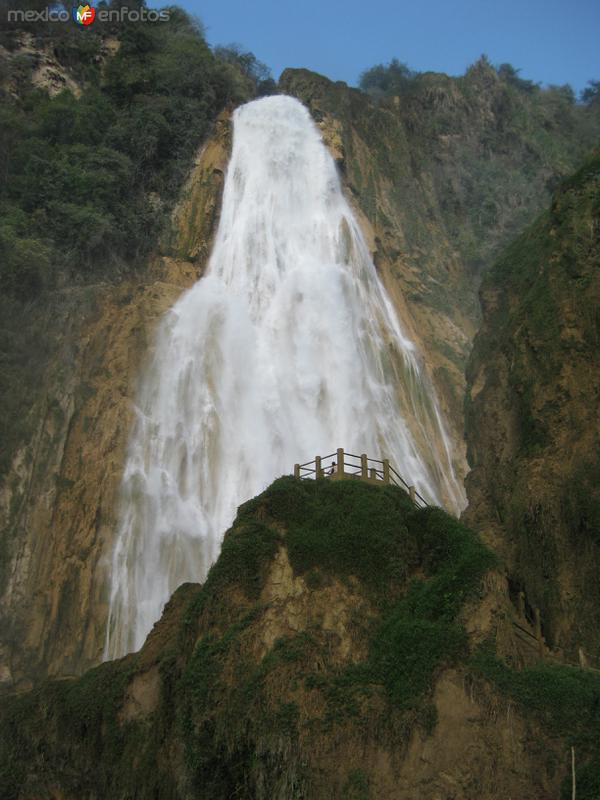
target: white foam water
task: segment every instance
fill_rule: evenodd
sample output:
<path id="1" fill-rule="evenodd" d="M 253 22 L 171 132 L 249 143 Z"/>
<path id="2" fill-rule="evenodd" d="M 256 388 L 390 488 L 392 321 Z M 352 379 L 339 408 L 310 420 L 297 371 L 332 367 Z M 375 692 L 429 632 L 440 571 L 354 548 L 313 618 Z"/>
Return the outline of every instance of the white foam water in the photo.
<path id="1" fill-rule="evenodd" d="M 457 511 L 463 504 L 463 491 L 454 474 L 449 441 L 431 383 L 379 279 L 354 214 L 344 196 L 334 163 L 305 107 L 297 100 L 282 95 L 254 101 L 235 110 L 232 152 L 225 183 L 221 218 L 206 275 L 182 296 L 161 322 L 151 363 L 142 379 L 122 484 L 122 506 L 112 561 L 110 607 L 104 657 L 113 658 L 140 647 L 171 593 L 184 581 L 202 581 L 219 551 L 223 533 L 232 522 L 237 506 L 266 487 L 275 477 L 292 472 L 293 465 L 340 448 L 385 458 L 429 501 Z"/>

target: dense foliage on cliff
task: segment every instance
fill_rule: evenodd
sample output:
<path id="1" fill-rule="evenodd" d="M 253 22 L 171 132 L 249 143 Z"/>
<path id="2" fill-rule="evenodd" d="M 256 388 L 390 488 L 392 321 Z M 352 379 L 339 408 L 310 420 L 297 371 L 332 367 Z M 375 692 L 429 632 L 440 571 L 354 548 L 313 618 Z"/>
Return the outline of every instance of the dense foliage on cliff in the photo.
<path id="1" fill-rule="evenodd" d="M 0 187 L 0 290 L 27 299 L 44 287 L 54 285 L 57 271 L 88 277 L 130 267 L 153 248 L 161 231 L 166 211 L 189 168 L 191 156 L 219 111 L 230 101 L 239 102 L 254 96 L 258 76 L 266 78 L 254 56 L 230 48 L 213 55 L 199 26 L 178 8 L 170 8 L 168 21 L 150 22 L 97 23 L 89 30 L 56 23 L 37 33 L 36 48 L 51 46 L 80 88 L 78 95 L 67 89 L 52 97 L 29 82 L 37 62 L 33 46 L 26 46 L 23 29 L 6 32 L 3 39 L 10 53 L 4 60 L 4 87 L 0 121 L 0 172 L 3 178 Z M 18 93 L 9 91 L 18 81 Z"/>
<path id="2" fill-rule="evenodd" d="M 376 98 L 378 97 L 399 95 L 407 91 L 411 81 L 419 74 L 397 59 L 393 59 L 387 64 L 378 64 L 362 72 L 359 79 L 359 85 L 361 89 Z"/>
<path id="3" fill-rule="evenodd" d="M 388 64 L 378 64 L 363 71 L 359 78 L 359 88 L 375 98 L 398 96 L 408 93 L 421 73 L 410 68 L 406 63 L 400 62 L 397 58 L 393 58 Z M 575 100 L 575 93 L 569 83 L 560 86 L 552 85 L 542 88 L 541 84 L 520 77 L 521 70 L 506 62 L 493 68 L 487 56 L 483 55 L 478 63 L 487 65 L 491 69 L 495 69 L 497 75 L 502 82 L 512 86 L 525 93 L 534 94 L 540 94 L 550 98 L 560 96 L 569 104 L 573 104 Z M 590 104 L 596 101 L 599 94 L 600 82 L 591 80 L 586 88 L 581 92 L 580 99 L 583 104 Z"/>
<path id="4" fill-rule="evenodd" d="M 101 666 L 76 679 L 51 682 L 28 693 L 5 699 L 0 708 L 0 781 L 6 800 L 31 800 L 49 786 L 66 798 L 114 797 L 165 798 L 374 797 L 384 760 L 396 762 L 390 777 L 396 782 L 409 741 L 416 750 L 435 732 L 438 721 L 433 686 L 449 667 L 470 687 L 469 725 L 476 724 L 475 697 L 491 683 L 498 694 L 485 694 L 491 726 L 496 724 L 501 694 L 516 704 L 516 731 L 523 714 L 532 726 L 528 733 L 540 770 L 563 778 L 564 798 L 571 783 L 566 768 L 571 743 L 577 748 L 578 798 L 596 800 L 598 787 L 598 733 L 600 729 L 600 679 L 597 674 L 544 663 L 516 671 L 496 657 L 492 640 L 472 650 L 465 628 L 467 602 L 476 609 L 485 573 L 498 562 L 473 533 L 439 509 L 415 509 L 405 493 L 395 487 L 373 487 L 359 481 L 303 481 L 284 476 L 242 507 L 204 586 L 186 584 L 176 592 L 141 652 Z M 479 796 L 480 759 L 475 758 L 468 766 L 468 797 Z M 525 775 L 525 789 L 535 787 L 535 775 Z"/>
<path id="5" fill-rule="evenodd" d="M 600 638 L 597 622 L 600 605 L 600 461 L 598 455 L 600 399 L 600 155 L 597 151 L 573 176 L 563 181 L 554 193 L 550 208 L 505 251 L 483 284 L 484 323 L 475 341 L 467 372 L 469 393 L 466 422 L 469 461 L 473 469 L 467 481 L 476 524 L 498 526 L 498 538 L 510 553 L 515 579 L 542 610 L 548 638 L 575 658 L 580 646 L 600 665 Z"/>
<path id="6" fill-rule="evenodd" d="M 400 226 L 403 257 L 429 252 L 436 245 L 442 231 L 453 249 L 443 255 L 447 262 L 457 255 L 469 274 L 471 287 L 505 247 L 539 212 L 560 180 L 578 167 L 600 137 L 600 105 L 589 92 L 584 102 L 577 103 L 569 86 L 540 87 L 520 77 L 519 72 L 509 64 L 494 66 L 483 56 L 457 78 L 434 72 L 416 72 L 398 61 L 376 65 L 361 75 L 361 92 L 343 89 L 307 71 L 285 71 L 282 77 L 283 88 L 299 96 L 317 115 L 330 114 L 341 121 L 344 176 L 370 220 L 385 229 L 387 239 L 396 226 Z M 436 310 L 448 311 L 449 297 L 444 288 L 448 276 L 435 276 L 425 295 L 410 297 Z M 370 161 L 367 166 L 360 145 L 368 144 Z M 432 270 L 432 256 L 427 256 L 428 270 Z M 426 186 L 418 178 L 427 174 Z"/>
<path id="7" fill-rule="evenodd" d="M 417 73 L 395 59 L 387 65 L 378 65 L 362 73 L 360 85 L 383 109 L 390 108 L 395 95 L 407 131 L 418 134 L 423 161 L 434 158 L 438 163 L 434 176 L 439 183 L 438 194 L 448 233 L 467 264 L 476 272 L 488 267 L 501 250 L 532 218 L 530 209 L 539 210 L 539 198 L 549 196 L 562 177 L 570 173 L 596 144 L 600 135 L 600 103 L 594 100 L 594 81 L 582 96 L 583 102 L 577 103 L 570 85 L 543 87 L 521 77 L 518 70 L 506 63 L 495 66 L 483 55 L 461 76 L 454 78 L 430 72 Z"/>
<path id="8" fill-rule="evenodd" d="M 39 387 L 53 336 L 51 319 L 60 300 L 43 296 L 45 290 L 114 279 L 142 264 L 145 256 L 155 248 L 193 156 L 219 112 L 229 103 L 240 103 L 269 88 L 268 70 L 252 55 L 234 46 L 211 52 L 200 25 L 175 6 L 170 8 L 168 22 L 96 22 L 87 30 L 71 22 L 5 25 L 0 33 L 0 203 L 0 405 L 0 475 L 8 468 L 17 444 L 31 434 L 34 422 L 28 415 Z M 30 0 L 13 7 L 43 10 L 47 3 Z M 53 76 L 66 87 L 57 93 L 43 83 Z M 106 8 L 118 9 L 121 4 L 116 0 Z M 143 7 L 136 1 L 128 7 Z"/>
<path id="9" fill-rule="evenodd" d="M 467 636 L 459 616 L 465 602 L 477 595 L 483 576 L 496 560 L 475 535 L 439 509 L 415 509 L 405 492 L 395 487 L 374 487 L 359 481 L 302 481 L 286 476 L 241 508 L 204 585 L 180 588 L 141 653 L 101 666 L 77 680 L 50 683 L 23 696 L 7 699 L 0 710 L 0 778 L 7 800 L 32 798 L 40 786 L 53 785 L 69 798 L 108 797 L 154 797 L 321 797 L 317 783 L 324 780 L 331 796 L 352 796 L 336 792 L 336 758 L 325 776 L 313 767 L 320 742 L 334 748 L 337 737 L 349 734 L 366 743 L 369 729 L 385 731 L 385 747 L 400 750 L 414 726 L 430 733 L 437 721 L 430 691 L 440 671 L 467 658 Z M 154 671 L 159 687 L 153 705 L 141 715 L 134 709 L 135 684 Z M 268 640 L 272 613 L 288 615 L 290 603 L 299 630 Z M 283 552 L 297 586 L 272 573 L 278 552 Z M 337 635 L 323 618 L 332 608 L 346 622 Z M 360 783 L 354 758 L 345 767 L 349 783 Z M 314 619 L 303 627 L 304 606 L 315 610 Z M 338 652 L 340 635 L 344 638 L 343 657 Z"/>
<path id="10" fill-rule="evenodd" d="M 512 698 L 521 709 L 543 721 L 544 727 L 556 736 L 568 736 L 569 746 L 574 747 L 576 754 L 576 796 L 582 800 L 597 800 L 600 794 L 600 674 L 567 665 L 541 663 L 519 671 L 511 669 L 494 655 L 490 648 L 482 647 L 472 656 L 471 665 L 475 673 L 490 681 L 504 694 Z M 561 789 L 561 800 L 570 800 L 573 796 L 572 774 L 566 774 Z"/>

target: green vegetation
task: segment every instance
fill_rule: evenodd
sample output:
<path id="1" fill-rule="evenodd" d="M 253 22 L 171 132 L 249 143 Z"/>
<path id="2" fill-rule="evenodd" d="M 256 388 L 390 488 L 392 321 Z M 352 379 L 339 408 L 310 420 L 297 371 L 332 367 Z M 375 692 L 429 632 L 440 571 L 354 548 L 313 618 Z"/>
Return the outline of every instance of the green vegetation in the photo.
<path id="1" fill-rule="evenodd" d="M 221 554 L 202 590 L 185 614 L 188 627 L 210 608 L 220 607 L 234 587 L 242 588 L 248 601 L 255 604 L 277 546 L 285 546 L 295 575 L 302 575 L 315 590 L 329 586 L 335 577 L 368 597 L 378 615 L 372 626 L 367 660 L 315 673 L 312 665 L 325 648 L 318 629 L 280 638 L 258 663 L 248 660 L 250 626 L 265 610 L 254 604 L 220 631 L 203 636 L 178 681 L 179 721 L 186 744 L 186 761 L 196 789 L 209 786 L 218 795 L 231 786 L 218 767 L 219 742 L 235 740 L 240 748 L 236 763 L 246 776 L 259 767 L 251 759 L 252 746 L 239 743 L 276 736 L 298 736 L 299 710 L 287 691 L 282 702 L 282 687 L 292 683 L 301 692 L 316 690 L 323 697 L 328 711 L 320 723 L 327 729 L 350 718 L 355 720 L 373 693 L 387 699 L 390 710 L 404 714 L 430 732 L 435 723 L 435 711 L 425 700 L 438 669 L 456 662 L 466 651 L 466 633 L 456 618 L 467 599 L 477 592 L 482 576 L 496 560 L 472 533 L 438 508 L 415 509 L 405 492 L 395 487 L 373 487 L 358 481 L 301 481 L 286 476 L 274 482 L 264 493 L 240 507 L 234 528 L 226 535 Z M 364 796 L 365 787 L 355 775 L 347 784 L 348 796 Z M 197 732 L 211 730 L 210 754 L 207 740 Z M 427 577 L 410 579 L 417 569 Z M 231 665 L 236 664 L 236 677 L 232 680 Z M 360 629 L 367 620 L 356 620 Z"/>
<path id="2" fill-rule="evenodd" d="M 581 101 L 588 104 L 597 104 L 600 99 L 600 81 L 594 80 L 590 80 L 587 87 L 581 92 Z"/>
<path id="3" fill-rule="evenodd" d="M 429 689 L 436 670 L 442 665 L 454 663 L 465 650 L 466 636 L 456 618 L 465 601 L 477 590 L 482 576 L 495 562 L 494 557 L 471 532 L 439 508 L 415 509 L 405 492 L 395 487 L 373 487 L 357 481 L 300 481 L 287 477 L 276 480 L 266 492 L 239 509 L 242 522 L 250 514 L 259 514 L 284 525 L 287 550 L 295 574 L 304 576 L 318 586 L 334 576 L 346 581 L 358 580 L 381 613 L 381 620 L 373 635 L 367 661 L 344 669 L 329 679 L 309 677 L 309 684 L 323 690 L 333 706 L 339 701 L 345 710 L 358 708 L 352 697 L 353 693 L 361 694 L 370 686 L 385 688 L 389 701 L 397 708 L 415 708 Z M 238 572 L 237 549 L 223 549 L 219 571 Z M 410 576 L 419 567 L 428 578 L 410 581 Z"/>
<path id="4" fill-rule="evenodd" d="M 205 592 L 213 594 L 223 591 L 233 584 L 242 587 L 249 598 L 255 599 L 260 591 L 264 574 L 264 568 L 271 560 L 276 552 L 277 544 L 281 539 L 279 533 L 256 519 L 246 519 L 244 514 L 238 521 L 235 533 L 224 540 L 220 557 L 210 571 L 205 587 Z"/>
<path id="5" fill-rule="evenodd" d="M 261 96 L 272 93 L 276 90 L 276 84 L 272 77 L 269 67 L 257 59 L 253 53 L 246 51 L 238 44 L 234 43 L 227 46 L 219 46 L 214 48 L 215 58 L 222 64 L 230 68 L 229 80 L 234 84 L 242 78 L 252 86 L 256 95 Z"/>
<path id="6" fill-rule="evenodd" d="M 578 668 L 543 663 L 520 671 L 513 670 L 497 659 L 490 650 L 483 648 L 470 659 L 475 673 L 488 679 L 504 694 L 514 699 L 525 713 L 535 715 L 552 735 L 566 739 L 568 745 L 576 748 L 577 797 L 583 800 L 596 800 L 600 795 L 600 674 L 584 671 Z M 561 797 L 566 800 L 571 797 L 571 781 L 569 775 L 564 782 Z"/>
<path id="7" fill-rule="evenodd" d="M 0 439 L 2 446 L 0 453 L 0 476 L 4 475 L 10 467 L 12 457 L 18 443 L 32 433 L 33 421 L 27 416 L 37 395 L 40 381 L 51 347 L 47 334 L 48 316 L 47 312 L 27 306 L 28 316 L 28 324 L 23 324 L 24 307 L 10 298 L 0 295 Z"/>
<path id="8" fill-rule="evenodd" d="M 41 413 L 35 406 L 47 364 L 62 330 L 54 322 L 67 316 L 55 289 L 68 294 L 74 286 L 120 280 L 124 274 L 131 275 L 156 248 L 194 154 L 218 114 L 227 104 L 243 102 L 270 88 L 268 70 L 250 53 L 226 47 L 210 51 L 200 25 L 176 7 L 169 7 L 169 22 L 94 22 L 90 29 L 80 29 L 71 22 L 5 26 L 0 33 L 0 172 L 0 441 L 0 475 L 5 473 L 19 444 L 30 437 Z M 33 85 L 32 76 L 45 49 L 54 55 L 80 92 L 78 96 L 67 89 L 53 96 Z M 14 3 L 15 8 L 43 9 L 47 4 L 41 0 Z M 33 37 L 33 51 L 21 52 L 23 29 Z M 98 6 L 116 11 L 120 0 Z M 132 0 L 128 8 L 142 7 L 139 0 Z"/>
<path id="9" fill-rule="evenodd" d="M 499 78 L 506 83 L 516 87 L 522 91 L 530 93 L 540 89 L 539 85 L 530 80 L 526 80 L 518 76 L 521 70 L 508 63 L 501 63 L 496 69 Z M 574 101 L 574 97 L 571 89 L 570 93 L 571 101 Z"/>
<path id="10" fill-rule="evenodd" d="M 8 800 L 16 799 L 24 782 L 29 788 L 48 780 L 81 796 L 125 796 L 135 788 L 136 797 L 175 797 L 182 778 L 189 792 L 217 798 L 256 796 L 256 786 L 285 786 L 286 797 L 306 797 L 311 775 L 299 754 L 302 735 L 324 737 L 338 726 L 370 724 L 384 733 L 390 724 L 399 746 L 417 724 L 427 736 L 436 727 L 436 710 L 429 698 L 435 677 L 443 667 L 460 664 L 476 679 L 484 679 L 519 705 L 522 713 L 539 721 L 546 733 L 576 747 L 578 798 L 596 800 L 600 779 L 600 676 L 574 668 L 542 664 L 517 672 L 498 660 L 490 646 L 470 654 L 459 614 L 468 600 L 477 596 L 483 574 L 497 562 L 471 531 L 437 508 L 416 509 L 397 487 L 376 487 L 356 481 L 301 481 L 284 476 L 256 498 L 243 505 L 204 586 L 188 593 L 177 644 L 158 656 L 162 695 L 157 709 L 146 720 L 124 721 L 124 693 L 133 676 L 143 674 L 145 653 L 98 668 L 76 681 L 55 682 L 5 704 L 0 715 L 0 775 Z M 294 573 L 315 581 L 316 592 L 339 580 L 373 609 L 374 617 L 357 620 L 357 637 L 367 637 L 367 655 L 361 662 L 328 663 L 328 644 L 319 625 L 277 639 L 265 649 L 263 620 L 272 607 L 260 603 L 260 590 L 278 546 L 286 547 Z M 370 797 L 372 774 L 358 767 L 350 770 L 340 785 L 341 797 L 364 800 Z M 167 766 L 178 752 L 176 766 Z M 562 790 L 567 800 L 568 778 Z"/>
<path id="11" fill-rule="evenodd" d="M 166 212 L 187 172 L 193 154 L 218 112 L 230 101 L 239 102 L 253 97 L 259 80 L 266 81 L 269 72 L 249 53 L 226 59 L 223 52 L 211 53 L 201 30 L 182 10 L 172 7 L 168 23 L 134 22 L 79 31 L 72 25 L 54 25 L 62 50 L 77 68 L 85 56 L 86 72 L 74 74 L 84 84 L 80 98 L 66 90 L 52 98 L 29 85 L 18 99 L 6 92 L 1 109 L 0 169 L 3 178 L 0 193 L 1 226 L 0 231 L 0 290 L 23 299 L 31 298 L 44 286 L 54 286 L 58 272 L 66 270 L 84 278 L 130 268 L 154 247 L 163 228 Z M 118 37 L 118 52 L 104 60 L 101 49 L 106 36 Z"/>
<path id="12" fill-rule="evenodd" d="M 591 221 L 598 212 L 600 177 L 600 155 L 589 158 L 574 175 L 564 180 L 556 190 L 550 211 L 544 213 L 506 249 L 490 271 L 484 287 L 502 287 L 494 313 L 497 334 L 493 337 L 478 336 L 474 350 L 478 359 L 487 361 L 500 349 L 512 364 L 509 380 L 518 409 L 521 444 L 524 453 L 534 454 L 541 451 L 550 441 L 547 425 L 534 408 L 536 391 L 543 385 L 554 382 L 566 348 L 595 348 L 599 342 L 600 325 L 594 298 L 585 292 L 592 279 L 592 271 L 600 262 Z M 578 313 L 584 335 L 581 342 L 566 342 L 562 337 L 564 323 L 560 305 L 581 292 L 578 298 Z M 528 331 L 535 345 L 525 353 L 518 351 L 514 338 L 514 330 Z"/>
<path id="13" fill-rule="evenodd" d="M 358 84 L 360 89 L 376 99 L 393 96 L 402 96 L 415 87 L 415 80 L 422 74 L 412 69 L 405 63 L 393 58 L 389 63 L 376 65 L 363 71 L 359 78 Z M 477 63 L 495 74 L 501 82 L 516 89 L 525 94 L 544 93 L 549 97 L 553 96 L 562 98 L 565 102 L 571 105 L 575 103 L 575 95 L 573 89 L 567 84 L 560 86 L 549 86 L 544 89 L 537 83 L 520 77 L 521 70 L 508 63 L 502 63 L 494 68 L 487 57 L 483 54 Z M 589 104 L 596 98 L 600 82 L 590 81 L 588 87 L 582 92 L 581 101 Z"/>
<path id="14" fill-rule="evenodd" d="M 280 638 L 258 663 L 247 659 L 247 649 L 252 646 L 244 632 L 263 610 L 260 606 L 253 606 L 249 612 L 219 635 L 206 635 L 196 646 L 192 656 L 176 680 L 177 715 L 176 724 L 184 742 L 186 768 L 193 790 L 205 792 L 211 797 L 228 797 L 238 793 L 241 786 L 251 786 L 256 777 L 254 773 L 262 765 L 256 758 L 256 742 L 273 737 L 296 738 L 300 710 L 295 702 L 285 701 L 268 689 L 269 680 L 276 670 L 292 671 L 296 662 L 305 656 L 311 641 L 310 635 L 303 632 L 295 636 Z M 236 665 L 233 679 L 230 671 L 232 662 Z M 226 746 L 229 750 L 228 754 L 221 752 Z"/>
<path id="15" fill-rule="evenodd" d="M 427 573 L 427 579 L 415 579 L 409 583 L 406 593 L 394 603 L 389 602 L 394 595 L 393 584 L 381 584 L 379 602 L 383 610 L 381 621 L 373 636 L 367 661 L 346 668 L 333 679 L 329 697 L 335 702 L 343 694 L 346 707 L 353 693 L 362 694 L 368 686 L 384 686 L 390 704 L 395 708 L 417 709 L 430 689 L 438 668 L 456 663 L 466 650 L 466 634 L 456 618 L 465 601 L 477 591 L 484 573 L 494 565 L 495 558 L 472 533 L 439 509 L 435 509 L 412 510 L 406 518 L 406 538 L 415 544 L 418 555 L 417 565 Z"/>
<path id="16" fill-rule="evenodd" d="M 262 497 L 252 502 L 263 504 L 268 515 L 282 523 L 286 529 L 286 543 L 291 564 L 296 574 L 303 575 L 316 568 L 326 575 L 333 575 L 345 578 L 353 576 L 378 596 L 394 585 L 403 586 L 409 572 L 417 562 L 418 556 L 416 544 L 408 534 L 405 519 L 412 513 L 413 507 L 405 493 L 391 486 L 379 489 L 360 482 L 310 481 L 298 481 L 287 477 L 276 480 Z M 340 516 L 340 508 L 344 508 L 344 514 Z"/>
<path id="17" fill-rule="evenodd" d="M 108 663 L 90 671 L 78 680 L 65 680 L 48 683 L 23 696 L 3 698 L 2 704 L 0 748 L 0 784 L 2 800 L 17 800 L 25 784 L 43 783 L 44 777 L 39 769 L 46 761 L 63 767 L 66 788 L 87 797 L 95 785 L 103 787 L 108 791 L 120 782 L 119 768 L 126 765 L 133 786 L 137 777 L 131 766 L 132 757 L 140 742 L 135 726 L 120 725 L 118 714 L 122 706 L 125 687 L 133 674 L 134 663 L 120 662 Z M 78 756 L 82 768 L 80 772 L 69 769 L 74 744 L 78 749 Z M 53 733 L 43 729 L 43 721 L 52 718 Z"/>
<path id="18" fill-rule="evenodd" d="M 600 524 L 600 467 L 593 437 L 598 410 L 596 379 L 600 338 L 600 245 L 598 222 L 600 214 L 600 154 L 596 150 L 573 175 L 556 185 L 549 208 L 504 252 L 483 283 L 485 323 L 475 342 L 466 377 L 470 386 L 485 369 L 487 390 L 465 408 L 470 460 L 487 482 L 483 490 L 489 499 L 489 513 L 501 522 L 513 553 L 512 574 L 534 604 L 541 608 L 547 641 L 558 642 L 574 661 L 578 647 L 584 647 L 595 665 L 600 654 L 600 638 L 596 622 L 600 605 L 598 532 Z M 496 408 L 506 408 L 504 423 L 513 440 L 498 461 L 496 454 L 499 440 L 488 430 L 488 410 L 481 404 L 491 399 Z M 567 584 L 572 594 L 568 601 L 563 597 Z"/>
<path id="19" fill-rule="evenodd" d="M 359 79 L 359 87 L 374 98 L 378 98 L 403 94 L 407 89 L 418 73 L 412 70 L 405 64 L 394 58 L 387 64 L 378 64 L 362 72 Z"/>
<path id="20" fill-rule="evenodd" d="M 344 792 L 342 800 L 369 800 L 370 796 L 369 787 L 369 777 L 362 769 L 355 769 L 350 772 L 347 782 L 344 788 Z"/>
<path id="21" fill-rule="evenodd" d="M 571 476 L 568 484 L 564 486 L 562 507 L 564 515 L 563 522 L 571 533 L 573 547 L 580 547 L 585 543 L 590 543 L 594 546 L 600 545 L 600 455 L 596 452 L 591 454 L 576 465 Z M 600 608 L 600 588 L 597 584 L 594 593 Z"/>

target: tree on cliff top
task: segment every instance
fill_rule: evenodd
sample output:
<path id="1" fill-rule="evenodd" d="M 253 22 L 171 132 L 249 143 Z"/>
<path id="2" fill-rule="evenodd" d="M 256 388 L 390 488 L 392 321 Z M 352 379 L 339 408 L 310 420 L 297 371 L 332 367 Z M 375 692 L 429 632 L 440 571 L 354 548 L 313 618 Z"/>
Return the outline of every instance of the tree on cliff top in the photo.
<path id="1" fill-rule="evenodd" d="M 378 64 L 362 72 L 359 79 L 359 87 L 365 92 L 375 97 L 392 96 L 402 94 L 419 73 L 409 68 L 407 64 L 394 58 L 387 64 Z"/>
<path id="2" fill-rule="evenodd" d="M 600 81 L 594 80 L 589 80 L 586 88 L 581 92 L 580 97 L 582 102 L 589 105 L 594 104 L 600 104 Z"/>

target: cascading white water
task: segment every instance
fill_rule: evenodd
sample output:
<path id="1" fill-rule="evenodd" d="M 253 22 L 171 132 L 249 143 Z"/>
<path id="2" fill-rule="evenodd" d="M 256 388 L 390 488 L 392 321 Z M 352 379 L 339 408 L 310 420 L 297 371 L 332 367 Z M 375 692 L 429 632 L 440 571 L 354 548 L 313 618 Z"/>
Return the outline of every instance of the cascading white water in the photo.
<path id="1" fill-rule="evenodd" d="M 258 493 L 276 477 L 290 473 L 293 465 L 342 446 L 351 452 L 387 457 L 426 499 L 457 509 L 464 503 L 462 489 L 455 478 L 448 441 L 433 390 L 379 280 L 358 224 L 343 194 L 332 159 L 306 109 L 296 100 L 283 95 L 253 101 L 235 111 L 233 149 L 225 183 L 221 218 L 207 274 L 185 293 L 161 322 L 153 360 L 142 381 L 123 480 L 121 517 L 112 562 L 110 606 L 105 655 L 109 659 L 139 648 L 173 590 L 184 581 L 203 581 L 239 504 Z"/>

